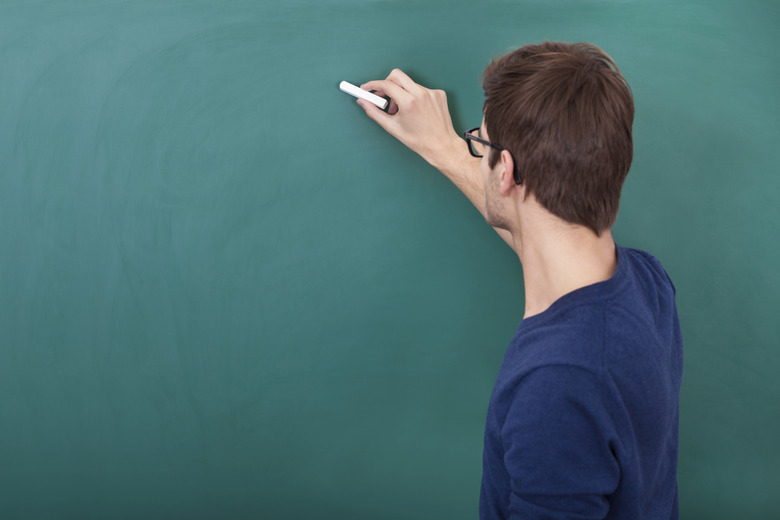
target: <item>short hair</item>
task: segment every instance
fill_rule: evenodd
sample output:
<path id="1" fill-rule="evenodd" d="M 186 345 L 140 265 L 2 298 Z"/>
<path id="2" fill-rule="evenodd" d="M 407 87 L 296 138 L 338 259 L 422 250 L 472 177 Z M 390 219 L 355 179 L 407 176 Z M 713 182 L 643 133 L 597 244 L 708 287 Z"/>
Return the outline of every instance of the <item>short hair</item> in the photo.
<path id="1" fill-rule="evenodd" d="M 485 123 L 490 140 L 510 151 L 528 193 L 533 193 L 540 204 L 553 214 L 568 222 L 588 227 L 598 235 L 613 225 L 618 213 L 620 193 L 633 157 L 632 128 L 634 105 L 630 88 L 612 59 L 598 47 L 587 43 L 544 42 L 525 46 L 492 61 L 484 71 L 483 79 Z M 491 169 L 497 164 L 500 154 L 493 152 L 489 157 Z"/>

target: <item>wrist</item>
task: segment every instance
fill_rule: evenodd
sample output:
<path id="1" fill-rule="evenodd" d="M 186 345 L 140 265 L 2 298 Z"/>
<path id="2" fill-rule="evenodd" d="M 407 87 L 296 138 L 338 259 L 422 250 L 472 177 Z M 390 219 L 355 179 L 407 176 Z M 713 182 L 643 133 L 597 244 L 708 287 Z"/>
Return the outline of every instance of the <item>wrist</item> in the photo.
<path id="1" fill-rule="evenodd" d="M 447 142 L 433 150 L 425 159 L 434 167 L 449 177 L 451 172 L 456 169 L 458 164 L 462 163 L 464 159 L 464 155 L 469 155 L 467 145 L 464 139 L 460 138 L 457 134 L 453 133 L 451 137 Z"/>

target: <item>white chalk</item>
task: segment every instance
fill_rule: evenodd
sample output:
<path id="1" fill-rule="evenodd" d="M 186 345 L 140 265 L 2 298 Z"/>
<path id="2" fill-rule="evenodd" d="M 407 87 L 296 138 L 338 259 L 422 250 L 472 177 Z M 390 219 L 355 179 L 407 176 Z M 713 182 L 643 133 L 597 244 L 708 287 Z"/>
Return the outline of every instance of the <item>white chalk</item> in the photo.
<path id="1" fill-rule="evenodd" d="M 367 100 L 384 110 L 387 106 L 388 100 L 358 87 L 346 81 L 342 81 L 339 86 L 340 90 L 355 97 Z"/>

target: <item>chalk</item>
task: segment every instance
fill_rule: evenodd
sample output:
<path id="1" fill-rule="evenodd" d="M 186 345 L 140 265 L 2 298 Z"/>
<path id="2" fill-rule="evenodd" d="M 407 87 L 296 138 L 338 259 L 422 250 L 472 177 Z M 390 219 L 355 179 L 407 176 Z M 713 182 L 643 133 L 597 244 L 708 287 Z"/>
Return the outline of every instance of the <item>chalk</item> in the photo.
<path id="1" fill-rule="evenodd" d="M 364 99 L 374 104 L 383 110 L 387 107 L 388 100 L 358 87 L 346 81 L 342 81 L 339 86 L 340 90 L 355 97 Z"/>

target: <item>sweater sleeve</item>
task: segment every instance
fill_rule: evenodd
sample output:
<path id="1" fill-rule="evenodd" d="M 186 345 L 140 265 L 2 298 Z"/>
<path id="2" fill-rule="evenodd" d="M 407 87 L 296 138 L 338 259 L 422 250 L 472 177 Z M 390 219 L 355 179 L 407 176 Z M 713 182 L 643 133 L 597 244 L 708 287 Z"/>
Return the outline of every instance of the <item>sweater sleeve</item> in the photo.
<path id="1" fill-rule="evenodd" d="M 582 368 L 566 365 L 553 365 L 538 368 L 523 377 L 518 383 L 501 428 L 501 437 L 504 448 L 505 462 L 511 481 L 510 511 L 512 519 L 602 519 L 609 511 L 609 496 L 617 489 L 620 478 L 620 467 L 615 455 L 616 434 L 613 419 L 614 404 L 606 385 L 594 374 Z"/>

